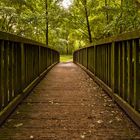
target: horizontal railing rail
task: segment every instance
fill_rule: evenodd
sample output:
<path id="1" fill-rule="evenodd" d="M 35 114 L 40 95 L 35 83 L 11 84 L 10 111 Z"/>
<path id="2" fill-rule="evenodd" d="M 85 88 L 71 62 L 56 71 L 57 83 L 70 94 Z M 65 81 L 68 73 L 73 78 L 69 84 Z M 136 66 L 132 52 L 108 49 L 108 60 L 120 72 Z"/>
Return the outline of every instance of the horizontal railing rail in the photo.
<path id="1" fill-rule="evenodd" d="M 135 31 L 133 32 L 127 33 L 117 36 L 109 38 L 99 41 L 94 44 L 92 44 L 85 48 L 80 49 L 74 52 L 73 56 L 74 62 L 78 64 L 90 74 L 110 95 L 126 112 L 140 127 L 140 31 Z"/>
<path id="2" fill-rule="evenodd" d="M 59 62 L 59 52 L 50 48 L 46 47 L 45 45 L 35 41 L 21 37 L 9 33 L 1 32 L 0 30 L 0 125 L 5 119 L 27 94 L 39 81 L 47 72 L 52 66 Z"/>

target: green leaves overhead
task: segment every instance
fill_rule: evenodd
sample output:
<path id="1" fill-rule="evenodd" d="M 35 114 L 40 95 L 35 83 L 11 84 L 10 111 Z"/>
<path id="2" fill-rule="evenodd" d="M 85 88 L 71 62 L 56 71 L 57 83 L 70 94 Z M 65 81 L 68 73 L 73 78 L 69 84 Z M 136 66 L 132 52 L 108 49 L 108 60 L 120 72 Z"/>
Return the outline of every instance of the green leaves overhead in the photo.
<path id="1" fill-rule="evenodd" d="M 130 31 L 135 30 L 140 28 L 140 1 L 138 0 L 78 0 L 71 0 L 72 4 L 66 7 L 63 6 L 63 0 L 48 0 L 48 6 L 47 10 L 48 14 L 48 46 L 58 50 L 62 53 L 72 53 L 76 49 L 82 47 L 92 41 L 93 42 L 100 39 L 111 36 Z M 46 5 L 45 7 L 46 0 L 1 0 L 0 7 L 0 30 L 13 33 L 33 39 L 41 42 L 46 43 Z"/>

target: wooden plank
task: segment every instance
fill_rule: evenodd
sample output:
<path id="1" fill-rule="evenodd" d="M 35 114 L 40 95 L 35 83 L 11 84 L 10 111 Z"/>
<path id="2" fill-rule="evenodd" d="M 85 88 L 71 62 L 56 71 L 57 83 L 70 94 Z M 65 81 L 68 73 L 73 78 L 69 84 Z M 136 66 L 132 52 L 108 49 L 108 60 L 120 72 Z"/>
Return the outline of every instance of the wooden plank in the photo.
<path id="1" fill-rule="evenodd" d="M 94 73 L 96 76 L 96 60 L 97 62 L 96 58 L 97 56 L 95 55 L 97 55 L 96 51 L 97 53 L 96 46 L 95 44 L 94 49 Z"/>
<path id="2" fill-rule="evenodd" d="M 138 39 L 138 42 L 136 48 L 137 48 L 136 53 L 136 79 L 137 77 L 136 82 L 136 109 L 140 114 L 140 39 Z"/>
<path id="3" fill-rule="evenodd" d="M 135 40 L 133 40 L 132 45 L 132 60 L 134 64 L 134 68 L 133 66 L 134 72 L 134 84 L 133 82 L 134 86 L 134 107 L 136 110 L 136 97 L 137 99 L 136 92 L 136 82 L 137 78 L 136 75 L 137 77 L 136 72 L 136 44 Z"/>
<path id="4" fill-rule="evenodd" d="M 24 45 L 23 43 L 19 44 L 21 45 L 21 81 L 22 91 L 24 89 L 25 85 L 25 58 Z"/>
<path id="5" fill-rule="evenodd" d="M 76 64 L 78 65 L 90 75 L 90 77 L 92 77 L 95 82 L 96 82 L 107 92 L 110 97 L 112 97 L 113 100 L 114 98 L 114 100 L 132 119 L 140 128 L 140 113 L 136 111 L 126 102 L 118 95 L 117 94 L 113 94 L 113 92 L 111 88 L 110 88 L 101 80 L 90 71 L 86 69 L 82 65 Z"/>
<path id="6" fill-rule="evenodd" d="M 110 85 L 110 64 L 111 66 L 110 61 L 110 48 L 112 51 L 112 43 L 111 46 L 108 46 L 107 53 L 107 77 L 108 85 Z M 112 60 L 112 59 L 111 58 L 111 60 Z M 112 77 L 112 76 L 111 75 L 111 77 Z"/>
<path id="7" fill-rule="evenodd" d="M 121 59 L 120 50 L 121 49 L 119 44 L 118 51 L 118 95 L 120 95 L 120 86 L 121 88 L 120 83 L 121 85 L 120 80 L 121 80 L 120 77 L 121 77 L 120 72 L 121 74 L 120 69 L 120 60 L 121 62 L 120 57 Z"/>
<path id="8" fill-rule="evenodd" d="M 12 97 L 11 98 L 15 97 L 14 96 L 15 89 L 14 84 L 14 80 L 15 76 L 14 73 L 15 75 L 14 71 L 15 67 L 14 69 L 14 43 L 12 43 L 12 51 L 11 49 L 12 53 L 12 57 L 11 55 L 12 63 L 12 67 L 11 71 L 12 75 L 12 79 L 11 83 L 12 87 Z"/>
<path id="9" fill-rule="evenodd" d="M 126 84 L 124 83 L 126 82 L 125 79 L 126 75 L 125 70 L 125 56 L 126 58 L 125 53 L 125 42 L 122 42 L 122 97 L 125 101 L 125 96 L 126 92 L 125 87 Z"/>
<path id="10" fill-rule="evenodd" d="M 4 77 L 3 81 L 4 85 L 4 108 L 8 103 L 8 42 L 5 42 L 4 45 L 4 74 L 3 72 Z"/>
<path id="11" fill-rule="evenodd" d="M 111 87 L 114 94 L 115 91 L 115 42 L 112 42 L 111 47 Z M 110 65 L 110 64 L 109 63 L 109 65 Z M 109 74 L 109 73 L 108 72 L 108 74 Z"/>
<path id="12" fill-rule="evenodd" d="M 10 76 L 10 63 L 9 65 L 10 61 L 10 43 L 8 40 L 7 49 L 7 91 L 8 103 L 10 102 L 10 95 L 11 97 L 10 93 L 11 95 L 9 88 L 10 90 L 10 82 L 11 82 L 9 78 L 10 78 L 9 74 Z"/>
<path id="13" fill-rule="evenodd" d="M 138 83 L 137 84 L 138 80 L 139 76 L 138 78 L 139 74 L 139 71 L 137 69 L 138 64 L 137 61 L 137 55 L 136 57 L 138 49 L 136 48 L 139 46 L 136 46 L 136 40 L 133 40 L 132 45 L 133 58 L 134 68 L 134 84 L 133 82 L 134 86 L 134 106 L 135 110 L 138 110 L 138 100 L 140 99 L 138 99 L 140 96 L 138 94 L 139 91 L 137 90 L 140 89 Z"/>
<path id="14" fill-rule="evenodd" d="M 2 41 L 0 39 L 0 112 L 2 109 L 2 84 L 1 86 L 2 80 L 2 52 L 1 48 L 2 44 Z"/>
<path id="15" fill-rule="evenodd" d="M 131 61 L 130 56 L 130 43 L 131 42 L 127 41 L 127 74 L 128 72 L 127 77 L 128 77 L 127 80 L 127 100 L 130 105 L 130 94 L 131 90 L 130 87 L 131 89 L 130 80 L 131 80 L 130 77 L 131 77 L 130 74 L 130 65 Z"/>
<path id="16" fill-rule="evenodd" d="M 111 71 L 111 66 L 112 62 L 111 64 L 112 59 L 111 56 L 112 58 L 111 53 L 112 49 L 113 49 L 111 45 L 108 49 L 108 83 L 111 88 L 111 73 L 110 75 Z M 116 44 L 114 43 L 113 41 L 114 45 Z M 115 50 L 115 45 L 114 48 Z"/>
<path id="17" fill-rule="evenodd" d="M 3 109 L 0 113 L 0 126 L 7 118 L 17 106 L 29 93 L 40 81 L 54 66 L 58 63 L 56 63 L 54 64 L 47 69 L 43 72 L 32 82 L 25 88 L 27 89 L 24 89 L 23 94 L 20 94 L 15 97 L 5 108 L 6 109 Z"/>
<path id="18" fill-rule="evenodd" d="M 0 59 L 0 65 L 1 63 L 0 67 L 1 65 L 0 70 L 0 83 L 1 81 L 0 86 L 0 111 L 4 106 L 4 41 L 1 41 L 0 48 L 0 54 L 1 52 Z"/>
<path id="19" fill-rule="evenodd" d="M 18 93 L 21 93 L 22 89 L 21 86 L 22 88 L 21 81 L 21 77 L 22 79 L 21 72 L 21 47 L 17 47 L 17 83 L 18 89 Z M 17 45 L 20 46 L 20 44 Z"/>
<path id="20" fill-rule="evenodd" d="M 10 42 L 9 49 L 9 100 L 11 101 L 13 99 L 12 96 L 13 92 L 12 94 L 13 90 L 13 44 L 14 43 Z"/>
<path id="21" fill-rule="evenodd" d="M 16 97 L 18 91 L 17 90 L 17 45 L 18 44 L 14 43 L 14 97 Z"/>
<path id="22" fill-rule="evenodd" d="M 86 61 L 87 59 L 86 63 L 86 67 L 88 70 L 88 48 L 86 48 L 86 59 L 87 57 Z"/>
<path id="23" fill-rule="evenodd" d="M 44 48 L 46 48 L 46 45 L 36 41 L 23 37 L 10 33 L 5 32 L 1 31 L 0 32 L 0 38 L 1 40 L 10 41 L 18 43 L 22 43 L 21 42 L 25 44 L 30 44 L 40 46 Z M 49 49 L 53 51 L 57 52 L 59 52 L 51 48 L 47 47 L 47 49 Z"/>
<path id="24" fill-rule="evenodd" d="M 108 77 L 107 72 L 107 65 L 108 67 L 107 60 L 108 52 L 107 51 L 109 43 L 105 48 L 105 82 L 108 86 L 108 82 L 107 75 Z"/>

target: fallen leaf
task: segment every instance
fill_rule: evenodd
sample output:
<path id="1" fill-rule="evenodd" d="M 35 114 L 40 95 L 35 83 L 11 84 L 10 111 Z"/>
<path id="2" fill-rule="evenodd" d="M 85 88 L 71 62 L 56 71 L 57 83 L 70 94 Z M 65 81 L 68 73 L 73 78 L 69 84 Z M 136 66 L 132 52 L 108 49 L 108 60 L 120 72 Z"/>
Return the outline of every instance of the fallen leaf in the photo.
<path id="1" fill-rule="evenodd" d="M 111 124 L 113 121 L 114 120 L 110 120 L 109 123 Z"/>
<path id="2" fill-rule="evenodd" d="M 85 135 L 81 134 L 83 135 L 79 136 L 83 139 L 85 138 Z"/>
<path id="3" fill-rule="evenodd" d="M 23 125 L 23 123 L 19 123 L 15 125 L 13 126 L 15 127 L 19 127 Z"/>
<path id="4" fill-rule="evenodd" d="M 122 120 L 118 117 L 115 117 L 117 121 L 121 121 Z"/>
<path id="5" fill-rule="evenodd" d="M 31 135 L 30 138 L 31 139 L 33 139 L 35 137 Z"/>
<path id="6" fill-rule="evenodd" d="M 100 124 L 104 122 L 102 120 L 98 120 L 98 121 L 96 122 Z"/>

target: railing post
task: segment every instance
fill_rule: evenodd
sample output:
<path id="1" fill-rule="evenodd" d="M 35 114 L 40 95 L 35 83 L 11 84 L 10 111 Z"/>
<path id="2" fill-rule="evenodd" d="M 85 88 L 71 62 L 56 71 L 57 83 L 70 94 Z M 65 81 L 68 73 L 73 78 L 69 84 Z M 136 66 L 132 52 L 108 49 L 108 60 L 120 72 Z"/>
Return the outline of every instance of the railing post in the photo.
<path id="1" fill-rule="evenodd" d="M 41 70 L 41 49 L 40 51 L 41 47 L 39 45 L 38 52 L 39 63 L 38 67 L 39 73 L 40 76 Z"/>
<path id="2" fill-rule="evenodd" d="M 11 45 L 9 49 L 10 49 L 9 53 L 9 57 L 10 61 L 9 59 L 9 64 L 10 70 L 9 68 L 10 72 L 9 79 L 10 80 L 9 87 L 9 94 L 10 92 L 9 96 L 11 101 L 14 96 L 14 43 L 11 43 Z"/>
<path id="3" fill-rule="evenodd" d="M 127 74 L 128 72 L 127 77 L 128 77 L 127 82 L 127 100 L 130 105 L 131 103 L 130 95 L 131 89 L 131 83 L 130 85 L 131 81 L 130 75 L 131 75 L 130 73 L 131 69 L 130 71 L 131 67 L 130 69 L 131 62 L 130 57 L 130 43 L 131 42 L 127 41 L 127 72 L 128 70 Z"/>
<path id="4" fill-rule="evenodd" d="M 125 62 L 126 56 L 125 47 L 125 43 L 123 40 L 122 45 L 122 96 L 125 101 L 126 94 L 125 96 L 126 92 L 126 87 L 125 89 L 126 83 L 126 79 L 125 81 L 126 77 L 126 70 L 124 69 L 126 69 L 125 65 L 126 61 Z"/>
<path id="5" fill-rule="evenodd" d="M 87 59 L 86 66 L 88 70 L 88 48 L 86 48 L 86 53 Z"/>
<path id="6" fill-rule="evenodd" d="M 139 106 L 140 102 L 139 104 L 138 102 L 140 99 L 139 100 L 140 94 L 139 96 L 140 88 L 138 81 L 139 77 L 140 79 L 139 71 L 137 67 L 139 62 L 138 61 L 139 57 L 138 59 L 137 53 L 138 55 L 137 51 L 138 49 L 136 48 L 140 46 L 136 46 L 136 42 L 137 41 L 133 40 L 132 45 L 132 60 L 134 64 L 134 68 L 133 66 L 134 72 L 134 107 L 136 110 L 140 109 Z"/>
<path id="7" fill-rule="evenodd" d="M 96 75 L 96 45 L 94 45 L 94 75 Z"/>
<path id="8" fill-rule="evenodd" d="M 8 68 L 9 70 L 8 63 L 8 46 L 9 48 L 8 43 L 9 42 L 5 42 L 4 47 L 4 82 L 3 80 L 4 84 L 4 105 L 5 107 L 8 103 Z"/>
<path id="9" fill-rule="evenodd" d="M 25 58 L 24 45 L 25 44 L 21 43 L 21 83 L 22 91 L 23 91 L 25 84 Z"/>
<path id="10" fill-rule="evenodd" d="M 111 49 L 111 85 L 112 91 L 114 94 L 115 86 L 115 42 L 112 42 Z"/>
<path id="11" fill-rule="evenodd" d="M 0 51 L 0 83 L 1 81 L 0 86 L 0 110 L 3 108 L 4 104 L 4 41 L 1 42 Z"/>

